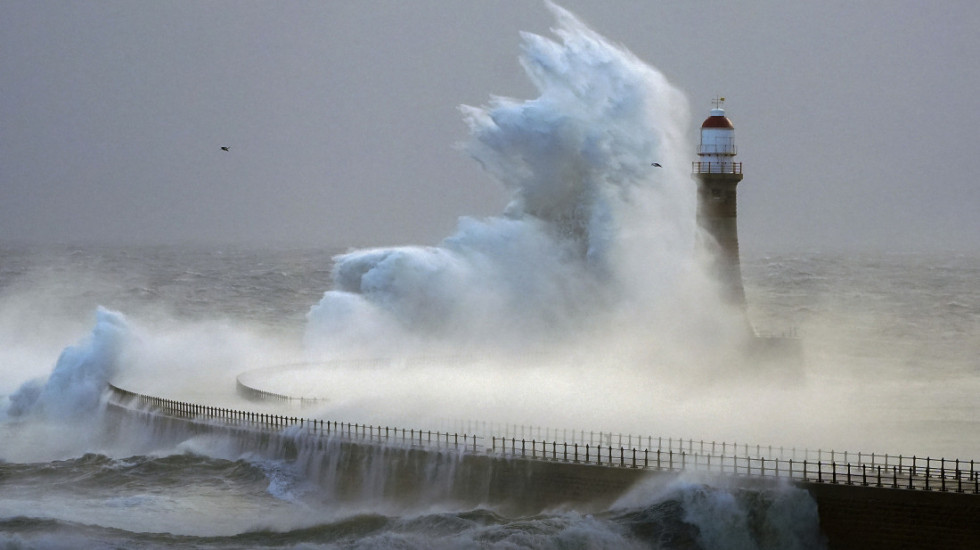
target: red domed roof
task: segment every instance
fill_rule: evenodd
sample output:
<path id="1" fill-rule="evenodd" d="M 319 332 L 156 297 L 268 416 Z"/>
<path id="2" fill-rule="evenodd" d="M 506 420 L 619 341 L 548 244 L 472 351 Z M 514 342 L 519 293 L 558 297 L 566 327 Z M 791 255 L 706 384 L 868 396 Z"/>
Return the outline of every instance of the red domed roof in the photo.
<path id="1" fill-rule="evenodd" d="M 723 115 L 714 115 L 707 118 L 702 124 L 701 128 L 719 128 L 734 129 L 732 122 L 728 118 Z"/>

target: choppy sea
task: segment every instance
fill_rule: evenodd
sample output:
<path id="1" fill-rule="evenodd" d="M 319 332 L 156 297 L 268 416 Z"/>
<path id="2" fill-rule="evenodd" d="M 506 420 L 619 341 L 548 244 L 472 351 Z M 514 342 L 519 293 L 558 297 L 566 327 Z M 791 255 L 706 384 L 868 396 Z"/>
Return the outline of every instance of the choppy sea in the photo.
<path id="1" fill-rule="evenodd" d="M 104 438 L 82 435 L 102 418 L 98 412 L 69 419 L 31 420 L 0 414 L 0 548 L 739 548 L 823 548 L 814 503 L 792 487 L 766 492 L 689 482 L 638 495 L 598 513 L 585 514 L 565 509 L 515 517 L 488 506 L 463 509 L 429 501 L 401 509 L 336 502 L 305 472 L 288 461 L 231 453 L 199 439 L 156 445 L 151 441 L 106 444 Z M 806 253 L 744 256 L 743 269 L 751 321 L 760 332 L 795 333 L 804 344 L 807 380 L 821 388 L 832 422 L 850 421 L 861 430 L 814 433 L 820 444 L 844 449 L 980 459 L 980 256 L 965 254 Z M 42 247 L 5 244 L 0 251 L 0 409 L 9 410 L 11 398 L 28 379 L 47 376 L 63 350 L 90 332 L 95 308 L 104 306 L 153 327 L 223 327 L 221 346 L 234 346 L 228 332 L 246 331 L 240 342 L 271 340 L 299 345 L 308 310 L 329 287 L 332 249 L 267 250 L 191 247 Z M 777 424 L 759 444 L 796 445 L 797 433 L 781 436 Z M 852 419 L 832 416 L 841 403 L 859 401 Z M 715 433 L 683 433 L 682 438 L 726 437 Z"/>

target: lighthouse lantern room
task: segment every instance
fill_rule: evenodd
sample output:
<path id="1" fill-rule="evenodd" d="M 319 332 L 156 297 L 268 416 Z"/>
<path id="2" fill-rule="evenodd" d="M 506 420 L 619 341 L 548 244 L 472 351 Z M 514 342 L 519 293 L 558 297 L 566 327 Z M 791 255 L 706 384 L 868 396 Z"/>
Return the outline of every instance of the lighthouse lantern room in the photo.
<path id="1" fill-rule="evenodd" d="M 725 112 L 722 106 L 725 98 L 719 98 L 714 101 L 715 107 L 710 112 L 710 116 L 702 123 L 698 154 L 700 160 L 696 163 L 695 172 L 710 173 L 741 173 L 741 164 L 733 162 L 737 151 L 734 142 L 734 127 L 731 121 L 725 116 Z"/>

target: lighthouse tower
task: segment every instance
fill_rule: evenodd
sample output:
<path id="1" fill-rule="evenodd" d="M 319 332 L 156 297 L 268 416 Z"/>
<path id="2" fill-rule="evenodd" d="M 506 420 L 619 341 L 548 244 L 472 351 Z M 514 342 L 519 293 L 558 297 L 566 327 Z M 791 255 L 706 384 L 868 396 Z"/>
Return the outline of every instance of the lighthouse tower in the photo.
<path id="1" fill-rule="evenodd" d="M 736 206 L 736 186 L 742 179 L 742 162 L 735 162 L 734 126 L 726 116 L 723 108 L 724 98 L 714 100 L 714 107 L 700 128 L 699 160 L 693 163 L 692 172 L 697 184 L 698 205 L 697 216 L 698 223 L 715 242 L 708 245 L 716 250 L 712 261 L 714 272 L 723 286 L 725 298 L 735 305 L 744 307 L 745 299 L 740 268 L 737 231 Z"/>

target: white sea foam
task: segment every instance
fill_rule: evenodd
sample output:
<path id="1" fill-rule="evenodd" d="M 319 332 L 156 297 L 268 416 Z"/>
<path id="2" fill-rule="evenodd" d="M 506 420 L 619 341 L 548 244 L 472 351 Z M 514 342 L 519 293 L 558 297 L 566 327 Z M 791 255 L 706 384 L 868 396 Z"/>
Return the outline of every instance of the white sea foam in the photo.
<path id="1" fill-rule="evenodd" d="M 66 420 L 93 412 L 96 408 L 109 380 L 118 369 L 132 334 L 123 314 L 99 307 L 96 312 L 96 323 L 90 335 L 76 345 L 65 348 L 47 380 L 35 379 L 24 383 L 20 389 L 11 396 L 7 414 L 11 416 L 34 414 L 48 418 Z"/>
<path id="2" fill-rule="evenodd" d="M 733 319 L 724 315 L 715 290 L 702 276 L 695 259 L 695 189 L 689 175 L 689 112 L 684 95 L 661 74 L 621 47 L 608 42 L 562 8 L 550 5 L 557 18 L 556 40 L 524 32 L 521 62 L 541 96 L 527 101 L 498 97 L 483 107 L 461 107 L 472 138 L 461 147 L 506 189 L 511 200 L 502 214 L 487 219 L 461 218 L 455 233 L 434 247 L 413 246 L 355 251 L 337 257 L 333 274 L 334 286 L 310 312 L 306 340 L 312 352 L 333 357 L 433 353 L 494 353 L 562 348 L 578 350 L 642 348 L 641 354 L 680 338 L 688 349 L 699 347 L 700 331 L 711 332 L 714 346 L 723 345 Z"/>

